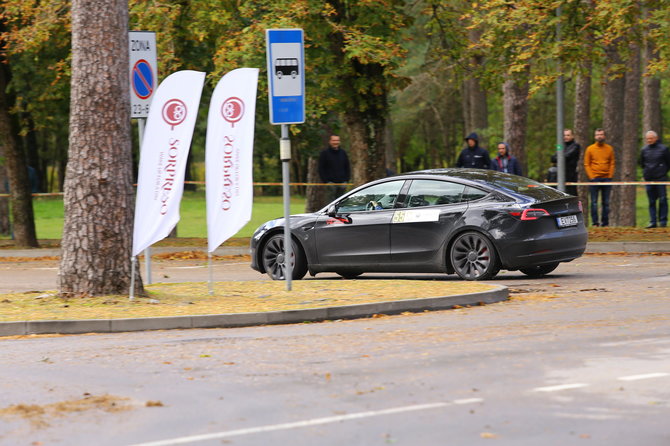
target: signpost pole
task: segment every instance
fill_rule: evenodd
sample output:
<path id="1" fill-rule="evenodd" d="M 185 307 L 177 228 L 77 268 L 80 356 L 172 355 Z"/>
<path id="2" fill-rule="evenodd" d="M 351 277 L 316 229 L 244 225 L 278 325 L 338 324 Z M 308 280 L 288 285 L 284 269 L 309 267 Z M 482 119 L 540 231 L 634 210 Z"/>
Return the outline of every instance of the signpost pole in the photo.
<path id="1" fill-rule="evenodd" d="M 286 287 L 286 291 L 292 291 L 292 274 L 293 266 L 291 261 L 293 257 L 293 253 L 290 226 L 290 188 L 289 183 L 290 171 L 289 167 L 291 151 L 290 150 L 289 126 L 285 124 L 281 124 L 280 156 L 282 163 L 283 197 L 284 215 L 285 219 L 284 230 L 284 266 Z"/>

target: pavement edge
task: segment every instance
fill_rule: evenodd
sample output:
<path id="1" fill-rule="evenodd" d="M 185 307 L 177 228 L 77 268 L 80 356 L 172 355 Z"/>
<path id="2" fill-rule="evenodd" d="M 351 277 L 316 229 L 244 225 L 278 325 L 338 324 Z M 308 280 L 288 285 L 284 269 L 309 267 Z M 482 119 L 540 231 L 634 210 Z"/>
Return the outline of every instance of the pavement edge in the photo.
<path id="1" fill-rule="evenodd" d="M 195 328 L 228 328 L 276 324 L 287 324 L 330 320 L 364 318 L 379 314 L 391 315 L 406 312 L 415 312 L 444 310 L 460 307 L 490 304 L 507 300 L 509 296 L 509 288 L 502 285 L 493 285 L 492 289 L 487 291 L 447 296 L 412 299 L 310 309 L 252 313 L 235 313 L 212 315 L 173 316 L 163 317 L 116 319 L 57 320 L 33 321 L 0 322 L 0 337 L 42 334 L 116 333 L 138 331 Z"/>

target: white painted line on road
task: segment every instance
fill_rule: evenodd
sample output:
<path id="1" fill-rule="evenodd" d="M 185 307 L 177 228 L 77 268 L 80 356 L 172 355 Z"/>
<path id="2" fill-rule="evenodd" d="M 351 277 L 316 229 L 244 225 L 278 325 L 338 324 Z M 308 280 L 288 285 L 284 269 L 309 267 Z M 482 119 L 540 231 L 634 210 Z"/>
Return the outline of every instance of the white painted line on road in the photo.
<path id="1" fill-rule="evenodd" d="M 658 373 L 650 373 L 646 374 L 634 375 L 618 377 L 617 379 L 623 381 L 632 381 L 648 379 L 663 377 L 670 376 L 670 373 L 660 372 L 656 372 Z"/>
<path id="2" fill-rule="evenodd" d="M 567 384 L 551 386 L 541 387 L 534 388 L 533 391 L 540 392 L 551 392 L 581 388 L 589 386 L 589 384 L 581 383 L 575 383 L 571 384 Z"/>
<path id="3" fill-rule="evenodd" d="M 454 400 L 453 403 L 459 405 L 477 403 L 485 401 L 481 398 L 471 398 L 469 399 L 462 399 Z"/>
<path id="4" fill-rule="evenodd" d="M 354 413 L 350 414 L 330 417 L 318 418 L 296 422 L 270 425 L 251 428 L 233 430 L 207 434 L 190 436 L 145 443 L 139 443 L 131 446 L 169 446 L 230 437 L 257 433 L 292 429 L 339 422 L 384 415 L 387 415 L 445 407 L 453 404 L 448 402 L 438 402 L 427 404 L 397 407 L 383 410 Z"/>

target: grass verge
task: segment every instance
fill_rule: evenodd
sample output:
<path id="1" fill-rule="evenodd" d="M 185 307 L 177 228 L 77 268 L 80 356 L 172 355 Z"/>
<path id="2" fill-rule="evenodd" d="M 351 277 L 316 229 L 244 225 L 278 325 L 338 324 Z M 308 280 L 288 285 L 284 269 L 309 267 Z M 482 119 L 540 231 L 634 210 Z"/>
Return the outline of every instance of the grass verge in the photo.
<path id="1" fill-rule="evenodd" d="M 494 285 L 476 282 L 458 282 L 399 280 L 376 280 L 372 287 L 369 281 L 347 280 L 306 280 L 293 282 L 292 292 L 286 291 L 284 281 L 244 281 L 218 282 L 214 284 L 214 294 L 209 296 L 207 282 L 147 285 L 148 297 L 129 301 L 127 296 L 115 296 L 72 298 L 60 298 L 56 292 L 34 292 L 0 295 L 0 321 L 106 319 L 239 313 L 291 310 L 371 303 L 454 295 L 487 291 L 493 289 Z"/>

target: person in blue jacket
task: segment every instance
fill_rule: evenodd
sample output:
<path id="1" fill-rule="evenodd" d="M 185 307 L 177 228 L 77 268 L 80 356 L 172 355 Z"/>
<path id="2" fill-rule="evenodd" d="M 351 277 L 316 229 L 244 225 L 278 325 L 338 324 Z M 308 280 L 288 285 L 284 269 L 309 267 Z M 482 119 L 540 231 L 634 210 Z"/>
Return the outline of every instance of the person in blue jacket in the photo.
<path id="1" fill-rule="evenodd" d="M 512 174 L 522 176 L 522 170 L 520 164 L 516 158 L 511 155 L 509 145 L 503 141 L 497 144 L 498 156 L 491 161 L 491 169 L 494 170 Z"/>
<path id="2" fill-rule="evenodd" d="M 479 146 L 478 135 L 474 132 L 473 132 L 465 138 L 467 145 L 467 147 L 463 149 L 458 158 L 456 165 L 456 167 L 487 169 L 491 169 L 491 163 L 489 154 L 487 150 Z"/>

